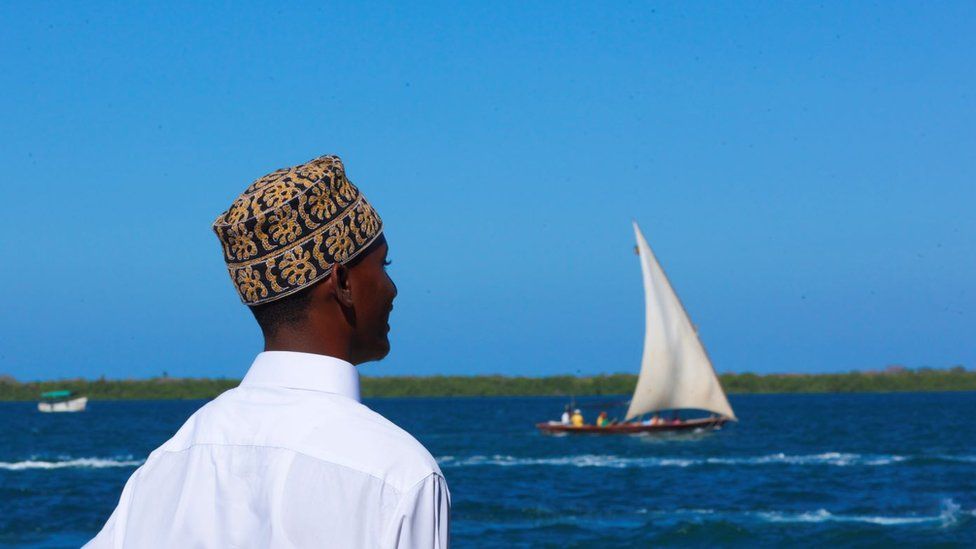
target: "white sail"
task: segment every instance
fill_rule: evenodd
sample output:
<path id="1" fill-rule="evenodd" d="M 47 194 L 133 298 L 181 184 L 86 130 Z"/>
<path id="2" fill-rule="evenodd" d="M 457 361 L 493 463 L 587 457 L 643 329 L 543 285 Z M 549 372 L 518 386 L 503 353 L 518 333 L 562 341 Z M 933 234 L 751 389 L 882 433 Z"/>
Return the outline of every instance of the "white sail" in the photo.
<path id="1" fill-rule="evenodd" d="M 635 221 L 634 227 L 643 275 L 646 312 L 645 338 L 641 369 L 633 397 L 626 416 L 627 420 L 650 412 L 679 409 L 698 409 L 713 412 L 734 420 L 735 416 L 722 389 L 713 367 L 686 312 Z"/>

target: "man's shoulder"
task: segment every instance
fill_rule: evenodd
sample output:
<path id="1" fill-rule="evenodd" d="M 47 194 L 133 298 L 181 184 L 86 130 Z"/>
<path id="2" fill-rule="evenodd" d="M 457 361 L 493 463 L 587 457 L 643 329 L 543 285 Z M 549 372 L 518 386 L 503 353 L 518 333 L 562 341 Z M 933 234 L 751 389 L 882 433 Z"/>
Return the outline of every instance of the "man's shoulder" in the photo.
<path id="1" fill-rule="evenodd" d="M 355 458 L 365 468 L 373 469 L 375 476 L 382 476 L 384 480 L 391 481 L 402 491 L 433 473 L 442 474 L 435 459 L 426 448 L 411 434 L 380 414 L 357 401 L 351 411 L 344 435 L 340 437 L 348 443 L 348 455 Z M 323 435 L 311 437 L 313 453 L 333 456 L 335 448 L 327 439 L 335 431 L 334 426 L 324 423 L 315 430 Z"/>
<path id="2" fill-rule="evenodd" d="M 436 462 L 427 449 L 409 433 L 361 403 L 335 394 L 293 390 L 268 390 L 239 387 L 226 392 L 197 411 L 171 440 L 159 449 L 163 451 L 180 451 L 194 446 L 213 445 L 228 447 L 258 447 L 298 453 L 316 460 L 373 477 L 402 492 L 432 474 L 441 474 Z"/>
<path id="3" fill-rule="evenodd" d="M 339 422 L 321 421 L 314 425 L 305 441 L 307 454 L 325 459 L 349 459 L 354 466 L 395 486 L 401 492 L 433 473 L 440 474 L 440 470 L 433 456 L 415 437 L 383 416 L 361 403 L 330 395 L 324 395 L 316 399 L 326 411 L 332 408 L 328 400 L 341 399 L 343 413 Z M 342 441 L 342 447 L 337 447 L 334 441 Z"/>

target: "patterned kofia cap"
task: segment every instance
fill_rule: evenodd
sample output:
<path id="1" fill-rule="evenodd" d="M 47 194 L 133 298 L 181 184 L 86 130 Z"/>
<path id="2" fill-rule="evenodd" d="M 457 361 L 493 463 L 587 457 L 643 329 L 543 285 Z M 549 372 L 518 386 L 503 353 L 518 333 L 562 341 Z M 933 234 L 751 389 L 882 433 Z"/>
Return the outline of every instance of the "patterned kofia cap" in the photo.
<path id="1" fill-rule="evenodd" d="M 223 247 L 225 260 L 231 277 L 243 302 L 248 305 L 257 305 L 278 299 L 298 291 L 325 277 L 336 263 L 347 263 L 371 244 L 382 233 L 382 220 L 361 193 L 347 178 L 340 157 L 327 154 L 302 165 L 276 171 L 254 181 L 212 225 Z"/>

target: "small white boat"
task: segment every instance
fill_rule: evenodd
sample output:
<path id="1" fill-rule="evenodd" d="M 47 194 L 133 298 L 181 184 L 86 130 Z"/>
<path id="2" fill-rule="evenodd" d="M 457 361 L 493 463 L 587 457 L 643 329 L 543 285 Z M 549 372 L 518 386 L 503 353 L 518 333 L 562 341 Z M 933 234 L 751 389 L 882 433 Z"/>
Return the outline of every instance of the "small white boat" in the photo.
<path id="1" fill-rule="evenodd" d="M 83 396 L 80 397 L 67 390 L 45 392 L 41 396 L 41 400 L 38 404 L 38 410 L 45 413 L 56 412 L 80 412 L 86 409 L 88 398 Z"/>

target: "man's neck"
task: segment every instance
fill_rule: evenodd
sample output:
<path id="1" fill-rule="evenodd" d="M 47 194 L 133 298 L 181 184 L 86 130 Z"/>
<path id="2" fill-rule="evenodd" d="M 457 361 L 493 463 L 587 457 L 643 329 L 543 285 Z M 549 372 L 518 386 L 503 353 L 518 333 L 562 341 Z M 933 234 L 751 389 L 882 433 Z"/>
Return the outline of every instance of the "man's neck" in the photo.
<path id="1" fill-rule="evenodd" d="M 265 336 L 264 351 L 284 351 L 301 352 L 329 356 L 352 362 L 350 350 L 348 342 L 331 341 L 327 338 L 317 337 L 313 338 L 301 333 L 296 333 L 282 330 L 270 337 Z"/>

